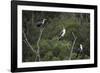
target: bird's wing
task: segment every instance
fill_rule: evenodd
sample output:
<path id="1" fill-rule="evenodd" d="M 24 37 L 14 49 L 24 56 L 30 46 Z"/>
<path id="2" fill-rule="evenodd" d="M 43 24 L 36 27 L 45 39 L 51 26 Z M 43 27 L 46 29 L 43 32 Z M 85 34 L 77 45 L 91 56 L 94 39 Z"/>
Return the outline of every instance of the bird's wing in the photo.
<path id="1" fill-rule="evenodd" d="M 41 21 L 39 21 L 36 23 L 37 25 L 41 24 Z"/>

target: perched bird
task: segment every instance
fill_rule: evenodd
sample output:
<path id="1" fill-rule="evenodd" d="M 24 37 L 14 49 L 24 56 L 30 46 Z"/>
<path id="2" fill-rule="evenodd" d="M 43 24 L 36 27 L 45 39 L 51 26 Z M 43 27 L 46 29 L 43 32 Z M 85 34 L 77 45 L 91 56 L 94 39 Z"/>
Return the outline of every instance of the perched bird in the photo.
<path id="1" fill-rule="evenodd" d="M 83 48 L 81 43 L 80 46 L 80 52 L 82 52 Z"/>
<path id="2" fill-rule="evenodd" d="M 36 23 L 37 27 L 44 27 L 45 25 L 45 23 L 47 19 L 45 19 L 45 18 L 41 20 Z"/>
<path id="3" fill-rule="evenodd" d="M 63 27 L 62 31 L 60 32 L 59 41 L 63 36 L 64 38 L 65 32 L 66 34 L 66 29 Z"/>
<path id="4" fill-rule="evenodd" d="M 73 51 L 78 54 L 77 55 L 76 57 L 78 57 L 81 53 L 81 56 L 83 52 L 83 48 L 82 44 L 80 44 L 80 48 L 74 48 Z"/>

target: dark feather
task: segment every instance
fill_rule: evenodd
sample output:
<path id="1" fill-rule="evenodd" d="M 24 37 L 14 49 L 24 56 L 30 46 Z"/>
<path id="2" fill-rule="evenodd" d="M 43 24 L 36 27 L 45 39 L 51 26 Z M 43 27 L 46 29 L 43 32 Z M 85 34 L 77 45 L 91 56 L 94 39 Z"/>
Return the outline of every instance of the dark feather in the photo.
<path id="1" fill-rule="evenodd" d="M 36 23 L 37 27 L 40 27 L 42 25 L 42 21 L 41 23 L 40 21 Z"/>
<path id="2" fill-rule="evenodd" d="M 40 26 L 44 27 L 46 24 L 45 22 L 43 25 L 43 19 L 39 21 L 36 23 L 37 28 L 38 27 L 42 27 Z"/>

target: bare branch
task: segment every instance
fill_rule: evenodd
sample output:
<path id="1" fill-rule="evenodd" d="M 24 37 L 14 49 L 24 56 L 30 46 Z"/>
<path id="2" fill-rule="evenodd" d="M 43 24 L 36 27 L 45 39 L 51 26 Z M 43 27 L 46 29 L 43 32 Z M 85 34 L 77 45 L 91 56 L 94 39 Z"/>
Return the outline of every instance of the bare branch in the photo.
<path id="1" fill-rule="evenodd" d="M 37 52 L 36 61 L 38 56 L 40 62 L 40 48 L 39 44 L 43 31 L 45 27 L 40 29 L 40 33 L 37 43 L 37 49 L 38 47 Z"/>
<path id="2" fill-rule="evenodd" d="M 72 31 L 72 34 L 75 40 L 76 37 Z"/>
<path id="3" fill-rule="evenodd" d="M 71 60 L 73 49 L 77 38 L 73 32 L 72 33 L 72 34 L 74 38 L 73 44 L 71 50 L 69 58 L 69 60 Z"/>
<path id="4" fill-rule="evenodd" d="M 36 53 L 36 52 L 31 45 L 28 40 L 24 31 L 23 30 L 23 34 L 25 39 L 24 41 L 27 45 L 28 46 L 29 46 L 31 50 L 35 53 Z"/>

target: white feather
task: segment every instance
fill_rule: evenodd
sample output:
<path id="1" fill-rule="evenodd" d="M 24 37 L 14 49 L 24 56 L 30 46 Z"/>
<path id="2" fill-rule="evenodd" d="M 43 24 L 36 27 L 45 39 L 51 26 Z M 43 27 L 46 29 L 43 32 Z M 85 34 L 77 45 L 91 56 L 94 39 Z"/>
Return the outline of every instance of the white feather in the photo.
<path id="1" fill-rule="evenodd" d="M 82 52 L 83 49 L 82 44 L 80 44 L 80 48 Z"/>
<path id="2" fill-rule="evenodd" d="M 66 31 L 66 30 L 67 29 L 63 28 L 61 36 L 63 37 L 65 35 Z"/>
<path id="3" fill-rule="evenodd" d="M 44 24 L 47 19 L 43 19 L 42 24 Z"/>

